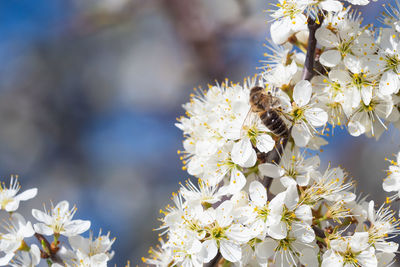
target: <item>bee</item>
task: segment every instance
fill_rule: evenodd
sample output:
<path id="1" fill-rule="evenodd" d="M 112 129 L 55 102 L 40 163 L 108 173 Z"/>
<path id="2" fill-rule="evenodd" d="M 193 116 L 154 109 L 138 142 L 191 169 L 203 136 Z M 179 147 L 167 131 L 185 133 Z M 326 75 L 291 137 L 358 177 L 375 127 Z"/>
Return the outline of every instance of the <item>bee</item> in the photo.
<path id="1" fill-rule="evenodd" d="M 250 98 L 249 100 L 252 112 L 257 113 L 261 120 L 264 125 L 274 134 L 278 137 L 285 139 L 289 137 L 290 132 L 286 124 L 280 115 L 279 106 L 280 108 L 280 102 L 278 98 L 273 96 L 270 92 L 266 93 L 265 88 L 258 86 L 254 86 L 250 91 Z"/>

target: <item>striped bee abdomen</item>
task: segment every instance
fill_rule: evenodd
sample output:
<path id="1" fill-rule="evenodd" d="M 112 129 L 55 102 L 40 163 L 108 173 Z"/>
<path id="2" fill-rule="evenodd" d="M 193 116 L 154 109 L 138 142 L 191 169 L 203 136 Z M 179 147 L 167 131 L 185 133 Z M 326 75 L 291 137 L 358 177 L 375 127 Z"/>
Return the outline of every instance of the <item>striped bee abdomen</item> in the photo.
<path id="1" fill-rule="evenodd" d="M 263 112 L 261 112 L 260 117 L 265 126 L 273 133 L 277 136 L 287 136 L 289 135 L 289 131 L 287 127 L 287 126 L 283 120 L 279 115 L 278 112 L 272 109 L 270 109 Z"/>

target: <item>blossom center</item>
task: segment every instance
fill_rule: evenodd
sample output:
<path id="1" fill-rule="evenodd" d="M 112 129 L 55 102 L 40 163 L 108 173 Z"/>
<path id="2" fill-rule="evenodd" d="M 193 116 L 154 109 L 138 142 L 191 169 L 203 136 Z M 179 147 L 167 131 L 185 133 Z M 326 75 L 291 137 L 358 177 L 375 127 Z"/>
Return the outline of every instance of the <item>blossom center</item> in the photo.
<path id="1" fill-rule="evenodd" d="M 278 251 L 285 250 L 283 251 L 292 250 L 291 248 L 291 244 L 294 240 L 295 242 L 295 238 L 293 238 L 287 237 L 287 238 L 280 240 L 279 241 L 278 245 L 275 249 L 275 251 Z"/>
<path id="2" fill-rule="evenodd" d="M 364 87 L 370 85 L 370 81 L 369 83 L 366 79 L 366 74 L 362 73 L 357 74 L 356 72 L 354 75 L 353 73 L 352 81 L 353 85 L 358 89 L 361 90 L 363 86 Z"/>
<path id="3" fill-rule="evenodd" d="M 347 250 L 343 256 L 343 261 L 344 265 L 348 264 L 350 266 L 359 267 L 361 266 L 356 257 L 359 253 L 355 253 L 349 250 L 348 251 Z"/>
<path id="4" fill-rule="evenodd" d="M 295 16 L 303 11 L 299 8 L 297 3 L 292 1 L 283 1 L 282 4 L 279 4 L 278 2 L 277 6 L 283 10 L 283 16 L 288 17 L 289 17 L 294 20 Z"/>
<path id="5" fill-rule="evenodd" d="M 257 214 L 258 214 L 258 218 L 262 219 L 265 222 L 266 221 L 268 216 L 270 212 L 270 210 L 266 204 L 265 206 L 258 208 L 256 208 Z"/>
<path id="6" fill-rule="evenodd" d="M 391 70 L 395 72 L 397 74 L 399 74 L 398 69 L 399 64 L 400 66 L 400 60 L 398 55 L 396 54 L 392 55 L 387 55 L 385 59 L 386 63 L 386 70 Z"/>
<path id="7" fill-rule="evenodd" d="M 218 241 L 222 239 L 227 238 L 227 235 L 226 237 L 225 232 L 226 228 L 221 227 L 218 225 L 214 225 L 214 227 L 210 229 L 209 233 L 212 239 Z"/>
<path id="8" fill-rule="evenodd" d="M 295 121 L 302 119 L 304 115 L 304 110 L 302 108 L 298 107 L 297 107 L 295 108 L 294 108 L 292 112 L 292 116 L 293 116 Z"/>

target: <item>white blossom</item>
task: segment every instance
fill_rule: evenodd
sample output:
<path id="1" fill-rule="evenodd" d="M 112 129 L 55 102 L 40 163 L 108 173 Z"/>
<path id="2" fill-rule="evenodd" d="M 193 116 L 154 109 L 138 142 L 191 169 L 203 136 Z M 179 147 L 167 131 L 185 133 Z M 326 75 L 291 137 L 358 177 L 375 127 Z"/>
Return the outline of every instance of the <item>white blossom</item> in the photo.
<path id="1" fill-rule="evenodd" d="M 25 201 L 31 199 L 35 197 L 37 193 L 37 188 L 35 188 L 29 189 L 19 194 L 17 194 L 20 189 L 20 186 L 18 182 L 18 177 L 16 178 L 15 179 L 12 175 L 9 188 L 6 187 L 4 183 L 0 185 L 0 201 L 1 209 L 11 212 L 15 211 L 18 209 L 20 201 Z"/>
<path id="2" fill-rule="evenodd" d="M 48 212 L 47 211 L 43 212 L 39 210 L 35 209 L 32 210 L 32 216 L 41 223 L 35 223 L 34 228 L 36 232 L 45 235 L 59 234 L 70 237 L 71 236 L 78 235 L 86 231 L 90 228 L 90 221 L 78 220 L 72 220 L 77 208 L 73 207 L 70 211 L 69 207 L 69 203 L 66 201 L 61 201 Z"/>
<path id="3" fill-rule="evenodd" d="M 98 237 L 93 240 L 93 235 L 91 232 L 89 238 L 85 238 L 79 235 L 71 236 L 68 239 L 70 245 L 73 250 L 76 254 L 76 259 L 73 260 L 79 266 L 89 266 L 87 267 L 97 266 L 101 267 L 107 266 L 107 262 L 113 257 L 114 253 L 113 251 L 110 251 L 111 247 L 115 240 L 109 238 L 110 232 L 106 235 L 101 235 L 101 231 Z"/>
<path id="4" fill-rule="evenodd" d="M 8 232 L 0 234 L 0 251 L 6 254 L 0 258 L 0 266 L 6 266 L 14 256 L 17 250 L 21 247 L 27 246 L 24 239 L 33 236 L 35 232 L 32 226 L 31 222 L 26 222 L 22 215 L 18 213 L 13 213 L 9 219 L 5 221 L 3 228 Z"/>
<path id="5" fill-rule="evenodd" d="M 9 264 L 13 267 L 33 267 L 38 265 L 40 261 L 40 250 L 38 246 L 34 244 L 29 248 L 29 251 L 20 251 Z"/>

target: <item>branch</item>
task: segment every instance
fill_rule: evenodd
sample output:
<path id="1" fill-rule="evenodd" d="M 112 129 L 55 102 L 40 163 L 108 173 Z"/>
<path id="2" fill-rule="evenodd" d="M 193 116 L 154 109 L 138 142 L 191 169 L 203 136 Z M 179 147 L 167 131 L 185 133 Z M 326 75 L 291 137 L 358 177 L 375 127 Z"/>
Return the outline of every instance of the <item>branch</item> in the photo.
<path id="1" fill-rule="evenodd" d="M 42 246 L 42 247 L 44 250 L 43 252 L 41 249 L 41 258 L 45 258 L 43 259 L 50 258 L 54 264 L 55 263 L 63 264 L 63 262 L 60 258 L 60 257 L 56 255 L 59 249 L 58 246 L 58 244 L 50 243 L 43 235 L 36 233 L 34 235 Z"/>
<path id="2" fill-rule="evenodd" d="M 322 13 L 318 14 L 318 19 L 315 20 L 311 18 L 308 19 L 308 24 L 309 34 L 308 41 L 306 58 L 302 75 L 302 80 L 306 80 L 310 81 L 314 75 L 315 54 L 317 42 L 315 35 L 317 29 L 321 27 L 324 17 Z"/>

